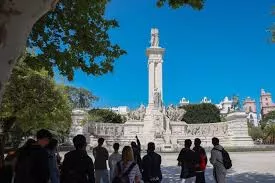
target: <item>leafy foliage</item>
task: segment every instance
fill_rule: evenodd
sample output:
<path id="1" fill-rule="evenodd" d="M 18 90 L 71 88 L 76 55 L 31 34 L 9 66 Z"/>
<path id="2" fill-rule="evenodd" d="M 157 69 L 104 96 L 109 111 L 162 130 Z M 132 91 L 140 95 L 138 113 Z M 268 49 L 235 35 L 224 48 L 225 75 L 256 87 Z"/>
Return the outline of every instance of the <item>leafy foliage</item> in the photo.
<path id="1" fill-rule="evenodd" d="M 91 107 L 92 103 L 93 102 L 99 99 L 95 96 L 91 92 L 83 88 L 78 88 L 71 86 L 64 86 L 64 89 L 66 93 L 71 104 L 72 108 L 87 108 Z"/>
<path id="2" fill-rule="evenodd" d="M 263 116 L 262 122 L 266 122 L 266 123 L 271 121 L 275 121 L 275 111 L 272 111 L 268 113 Z"/>
<path id="3" fill-rule="evenodd" d="M 272 123 L 269 123 L 265 126 L 264 131 L 265 136 L 264 134 L 264 140 L 266 143 L 270 143 L 275 144 L 275 124 L 274 122 L 270 122 Z"/>
<path id="4" fill-rule="evenodd" d="M 262 131 L 261 127 L 249 126 L 248 129 L 249 136 L 251 136 L 251 137 L 254 141 L 259 139 L 263 139 L 264 135 L 263 130 Z"/>
<path id="5" fill-rule="evenodd" d="M 261 122 L 261 126 L 264 133 L 264 137 L 263 138 L 265 142 L 266 143 L 270 143 L 274 144 L 275 142 L 275 111 L 272 111 L 263 116 L 263 118 Z"/>
<path id="6" fill-rule="evenodd" d="M 190 6 L 194 9 L 201 10 L 203 8 L 204 4 L 204 0 L 158 0 L 157 2 L 157 6 L 160 7 L 161 7 L 167 3 L 169 6 L 175 9 L 179 8 L 183 6 Z"/>
<path id="7" fill-rule="evenodd" d="M 186 110 L 186 112 L 183 117 L 183 121 L 190 124 L 207 123 L 213 123 L 220 122 L 221 120 L 220 116 L 220 112 L 218 108 L 214 105 L 213 104 L 209 104 L 204 103 L 202 104 L 187 105 L 182 107 Z"/>
<path id="8" fill-rule="evenodd" d="M 74 76 L 74 70 L 79 69 L 88 74 L 91 74 L 96 76 L 104 74 L 113 70 L 113 64 L 115 60 L 126 52 L 120 48 L 117 44 L 112 44 L 109 38 L 108 31 L 112 28 L 118 27 L 118 22 L 115 20 L 108 20 L 104 18 L 106 4 L 108 3 L 108 0 L 88 0 L 60 0 L 55 10 L 49 12 L 40 19 L 34 26 L 27 43 L 29 53 L 25 61 L 30 67 L 37 69 L 44 67 L 52 75 L 54 74 L 53 67 L 57 67 L 62 75 L 67 76 L 68 80 L 72 80 Z M 31 50 L 35 53 L 36 57 L 31 56 Z"/>
<path id="9" fill-rule="evenodd" d="M 89 121 L 93 122 L 110 123 L 121 123 L 125 122 L 125 118 L 124 118 L 120 115 L 110 110 L 106 109 L 93 109 L 89 111 Z"/>
<path id="10" fill-rule="evenodd" d="M 59 87 L 57 87 L 53 79 L 49 77 L 47 71 L 35 71 L 26 66 L 25 62 L 18 62 L 14 69 L 10 79 L 6 86 L 6 88 L 0 110 L 0 121 L 4 122 L 5 126 L 5 132 L 9 132 L 13 131 L 19 136 L 24 136 L 33 135 L 38 129 L 45 128 L 49 129 L 56 134 L 65 135 L 69 130 L 71 123 L 71 108 L 64 90 Z"/>

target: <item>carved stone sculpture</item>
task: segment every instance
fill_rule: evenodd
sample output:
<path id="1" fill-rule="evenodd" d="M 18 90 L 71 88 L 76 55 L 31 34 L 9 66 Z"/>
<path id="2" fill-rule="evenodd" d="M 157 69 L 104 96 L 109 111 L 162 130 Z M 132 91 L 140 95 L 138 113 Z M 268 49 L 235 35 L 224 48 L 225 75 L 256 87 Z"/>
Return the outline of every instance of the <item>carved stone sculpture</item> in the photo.
<path id="1" fill-rule="evenodd" d="M 172 105 L 170 105 L 166 110 L 166 114 L 168 118 L 172 121 L 180 121 L 182 120 L 184 115 L 187 112 L 183 109 L 177 108 Z"/>
<path id="2" fill-rule="evenodd" d="M 159 108 L 161 105 L 160 106 L 161 103 L 160 98 L 160 94 L 157 90 L 157 88 L 154 93 L 154 106 L 155 108 Z"/>
<path id="3" fill-rule="evenodd" d="M 151 42 L 150 40 L 151 44 L 151 47 L 158 47 L 159 46 L 159 42 L 158 29 L 152 29 L 151 32 Z"/>

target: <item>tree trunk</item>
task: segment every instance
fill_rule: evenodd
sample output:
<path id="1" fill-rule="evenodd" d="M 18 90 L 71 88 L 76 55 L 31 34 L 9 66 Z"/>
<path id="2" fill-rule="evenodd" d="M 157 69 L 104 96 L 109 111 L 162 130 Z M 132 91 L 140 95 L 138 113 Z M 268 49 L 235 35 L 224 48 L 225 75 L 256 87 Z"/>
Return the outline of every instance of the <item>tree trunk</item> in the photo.
<path id="1" fill-rule="evenodd" d="M 21 53 L 25 49 L 26 41 L 34 24 L 46 13 L 54 8 L 58 0 L 0 0 L 0 103 L 1 103 L 4 91 L 4 85 L 9 79 L 13 67 Z M 3 135 L 3 129 L 0 129 L 0 143 L 2 147 L 4 143 L 2 137 Z M 0 161 L 3 162 L 2 153 L 1 151 L 0 154 L 1 158 Z M 4 148 L 0 147 L 0 150 Z"/>

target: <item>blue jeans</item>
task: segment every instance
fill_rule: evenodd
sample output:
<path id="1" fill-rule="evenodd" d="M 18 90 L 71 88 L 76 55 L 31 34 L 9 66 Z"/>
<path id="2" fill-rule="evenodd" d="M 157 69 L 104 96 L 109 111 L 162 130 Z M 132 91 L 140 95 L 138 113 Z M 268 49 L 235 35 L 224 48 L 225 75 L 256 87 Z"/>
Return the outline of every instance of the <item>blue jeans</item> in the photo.
<path id="1" fill-rule="evenodd" d="M 101 181 L 104 183 L 109 183 L 109 177 L 108 170 L 106 169 L 104 170 L 95 170 L 95 179 L 96 183 L 101 183 Z"/>

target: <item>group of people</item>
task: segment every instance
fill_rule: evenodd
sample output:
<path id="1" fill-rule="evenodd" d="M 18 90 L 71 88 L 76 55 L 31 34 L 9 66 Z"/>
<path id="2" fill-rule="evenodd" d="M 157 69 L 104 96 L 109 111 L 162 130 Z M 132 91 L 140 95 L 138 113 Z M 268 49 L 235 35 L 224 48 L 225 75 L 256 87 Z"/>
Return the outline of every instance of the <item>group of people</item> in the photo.
<path id="1" fill-rule="evenodd" d="M 198 137 L 194 141 L 194 148 L 191 150 L 192 142 L 190 139 L 186 139 L 184 144 L 184 148 L 181 150 L 179 155 L 177 159 L 178 161 L 178 165 L 181 166 L 181 172 L 180 177 L 183 183 L 205 183 L 205 172 L 207 165 L 208 159 L 205 150 L 201 145 L 201 141 Z M 227 169 L 231 168 L 232 164 L 231 160 L 228 153 L 219 143 L 219 139 L 214 137 L 212 140 L 213 148 L 211 151 L 211 155 L 210 162 L 213 166 L 213 173 L 214 179 L 216 183 L 226 183 L 226 173 Z"/>
<path id="2" fill-rule="evenodd" d="M 0 172 L 0 182 L 3 183 L 102 183 L 159 183 L 162 181 L 161 162 L 161 156 L 155 152 L 155 143 L 149 142 L 147 146 L 147 154 L 141 159 L 141 143 L 136 135 L 136 142 L 131 142 L 131 145 L 123 147 L 121 155 L 119 152 L 120 144 L 115 142 L 113 145 L 114 152 L 109 156 L 107 149 L 103 147 L 104 141 L 103 137 L 98 139 L 98 145 L 93 150 L 94 162 L 88 154 L 86 150 L 87 144 L 85 136 L 79 134 L 73 138 L 73 142 L 75 149 L 65 154 L 63 162 L 61 164 L 61 158 L 57 152 L 58 141 L 52 137 L 52 134 L 47 130 L 43 129 L 37 132 L 37 140 L 30 139 L 20 148 L 14 153 L 8 154 L 5 160 L 5 165 Z M 187 139 L 178 157 L 178 165 L 181 166 L 181 176 L 182 182 L 189 183 L 205 183 L 205 177 L 204 173 L 207 165 L 207 156 L 205 150 L 201 146 L 201 139 L 195 139 L 193 149 L 191 149 L 192 141 Z M 225 166 L 225 159 L 229 158 L 228 154 L 219 143 L 219 139 L 213 137 L 212 142 L 214 146 L 211 152 L 211 156 L 210 161 L 214 168 L 214 177 L 217 183 L 224 183 L 226 172 L 228 165 Z M 110 171 L 106 168 L 108 163 Z"/>

